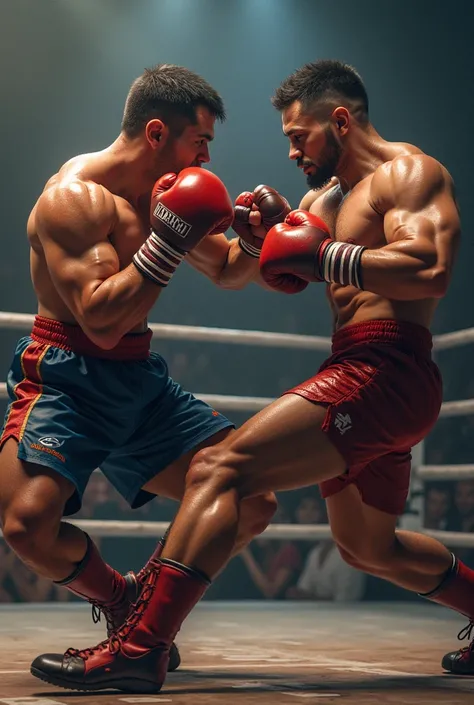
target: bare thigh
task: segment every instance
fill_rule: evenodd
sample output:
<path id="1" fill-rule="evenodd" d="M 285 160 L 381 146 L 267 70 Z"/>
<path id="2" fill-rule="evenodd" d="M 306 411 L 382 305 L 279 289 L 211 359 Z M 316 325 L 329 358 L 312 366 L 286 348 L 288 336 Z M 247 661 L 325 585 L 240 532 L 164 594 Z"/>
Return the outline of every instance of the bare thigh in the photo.
<path id="1" fill-rule="evenodd" d="M 325 406 L 312 403 L 297 395 L 289 394 L 279 399 L 253 417 L 234 433 L 217 446 L 201 452 L 192 465 L 191 484 L 211 481 L 221 486 L 221 490 L 231 486 L 237 488 L 242 499 L 269 491 L 286 490 L 315 484 L 342 474 L 347 466 L 342 456 L 323 431 L 322 427 L 326 414 Z"/>
<path id="2" fill-rule="evenodd" d="M 338 546 L 352 556 L 362 561 L 370 564 L 387 554 L 394 542 L 396 526 L 398 517 L 370 506 L 364 503 L 356 486 L 352 483 L 339 492 L 326 499 L 329 521 L 333 536 Z"/>
<path id="3" fill-rule="evenodd" d="M 146 484 L 143 489 L 151 493 L 180 501 L 184 495 L 186 478 L 191 462 L 196 453 L 204 448 L 212 446 L 224 440 L 236 432 L 231 428 L 225 428 L 203 442 L 171 464 Z M 247 529 L 254 533 L 259 533 L 265 529 L 277 508 L 277 501 L 273 493 L 267 492 L 260 495 L 246 499 L 242 502 L 240 514 L 240 522 L 244 535 L 239 534 L 237 550 L 241 545 L 246 544 L 250 538 L 245 530 Z"/>
<path id="4" fill-rule="evenodd" d="M 58 526 L 61 519 L 66 502 L 72 495 L 75 489 L 73 484 L 58 473 L 42 465 L 26 462 L 17 458 L 18 445 L 14 439 L 9 439 L 3 447 L 0 453 L 0 516 L 7 538 L 10 531 L 14 533 L 28 528 L 49 527 Z"/>
<path id="5" fill-rule="evenodd" d="M 181 500 L 184 494 L 185 486 L 185 479 L 191 462 L 196 453 L 204 448 L 217 444 L 231 434 L 236 432 L 232 428 L 228 427 L 218 432 L 204 441 L 172 463 L 145 484 L 142 489 L 152 494 L 176 500 Z"/>

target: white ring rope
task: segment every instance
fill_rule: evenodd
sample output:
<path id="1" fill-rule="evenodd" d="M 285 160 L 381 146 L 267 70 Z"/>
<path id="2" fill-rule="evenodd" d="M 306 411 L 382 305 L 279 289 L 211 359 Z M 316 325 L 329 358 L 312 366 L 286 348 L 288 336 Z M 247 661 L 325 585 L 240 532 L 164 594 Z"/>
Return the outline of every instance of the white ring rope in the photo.
<path id="1" fill-rule="evenodd" d="M 434 346 L 436 350 L 448 349 L 458 347 L 465 344 L 474 343 L 474 327 L 449 333 L 437 335 L 433 337 L 434 342 Z"/>
<path id="2" fill-rule="evenodd" d="M 419 478 L 425 480 L 439 481 L 446 480 L 453 481 L 470 479 L 474 479 L 474 465 L 467 464 L 451 465 L 422 465 L 417 468 L 416 473 Z"/>
<path id="3" fill-rule="evenodd" d="M 264 397 L 255 397 L 196 393 L 195 396 L 216 409 L 230 411 L 255 412 L 259 411 L 263 409 L 273 402 L 276 398 Z M 462 416 L 467 415 L 474 414 L 474 399 L 460 401 L 446 402 L 442 405 L 439 416 L 444 417 Z M 7 398 L 6 383 L 0 383 L 0 398 Z"/>
<path id="4" fill-rule="evenodd" d="M 111 520 L 79 520 L 68 521 L 95 537 L 107 537 L 122 538 L 126 537 L 159 538 L 164 535 L 169 526 L 168 522 L 125 521 Z M 329 525 L 308 525 L 270 524 L 262 536 L 269 540 L 293 540 L 316 541 L 333 538 Z M 452 547 L 474 547 L 474 534 L 428 530 L 421 530 L 424 534 L 436 538 L 446 545 Z"/>
<path id="5" fill-rule="evenodd" d="M 452 417 L 457 416 L 470 415 L 474 413 L 474 399 L 468 399 L 466 400 L 444 402 L 441 407 L 439 417 Z"/>
<path id="6" fill-rule="evenodd" d="M 308 349 L 327 351 L 331 349 L 331 340 L 327 337 L 260 331 L 255 331 L 169 324 L 149 323 L 150 329 L 162 339 L 168 339 L 211 342 L 222 342 L 269 347 Z M 435 349 L 447 349 L 474 342 L 474 327 L 464 330 L 433 336 Z M 19 330 L 27 330 L 32 327 L 34 320 L 34 315 L 8 312 L 0 312 L 0 328 L 7 328 Z"/>
<path id="7" fill-rule="evenodd" d="M 158 338 L 190 341 L 213 342 L 271 347 L 307 349 L 326 351 L 331 351 L 331 339 L 326 337 L 293 334 L 218 328 L 169 324 L 150 323 L 149 327 Z M 8 328 L 20 330 L 31 330 L 35 317 L 31 314 L 19 314 L 0 312 L 0 328 Z"/>
<path id="8" fill-rule="evenodd" d="M 264 397 L 256 397 L 225 395 L 195 393 L 195 396 L 216 409 L 228 411 L 256 412 L 263 409 L 273 402 L 276 398 Z M 444 417 L 462 416 L 474 414 L 474 399 L 460 401 L 446 402 L 442 405 L 439 416 Z M 6 383 L 0 383 L 0 398 L 7 398 Z"/>
<path id="9" fill-rule="evenodd" d="M 210 342 L 330 351 L 332 341 L 326 337 L 257 331 L 165 324 L 150 324 L 151 329 L 160 339 L 167 339 Z M 164 534 L 170 524 L 163 522 L 78 520 L 70 522 L 98 537 L 138 537 L 158 538 Z M 271 524 L 263 534 L 267 539 L 306 540 L 312 541 L 331 538 L 332 534 L 329 525 L 305 525 Z M 258 411 L 269 405 L 275 399 L 263 397 L 195 394 L 214 408 L 231 411 Z M 457 480 L 474 478 L 474 465 L 421 465 L 417 470 L 417 476 L 423 480 Z M 474 342 L 474 328 L 433 336 L 435 350 L 453 348 Z M 474 547 L 474 534 L 428 530 L 422 532 L 437 539 L 450 547 Z M 33 326 L 34 314 L 0 312 L 0 327 L 26 331 Z M 440 413 L 440 417 L 462 416 L 474 413 L 474 399 L 444 402 Z M 6 385 L 0 384 L 0 398 L 7 398 Z"/>

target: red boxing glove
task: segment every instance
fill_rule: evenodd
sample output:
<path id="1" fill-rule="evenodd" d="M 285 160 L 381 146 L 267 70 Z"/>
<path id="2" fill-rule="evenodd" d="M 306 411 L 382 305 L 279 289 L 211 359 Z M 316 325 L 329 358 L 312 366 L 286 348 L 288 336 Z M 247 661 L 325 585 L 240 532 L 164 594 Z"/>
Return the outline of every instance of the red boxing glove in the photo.
<path id="1" fill-rule="evenodd" d="M 229 195 L 222 181 L 209 171 L 196 167 L 190 167 L 177 174 L 169 173 L 161 177 L 154 186 L 151 197 L 150 216 L 152 231 L 147 240 L 133 257 L 133 262 L 143 275 L 161 286 L 166 286 L 177 267 L 187 253 L 193 249 L 206 235 L 222 232 L 229 228 L 233 220 L 233 206 Z"/>
<path id="2" fill-rule="evenodd" d="M 238 196 L 235 202 L 233 228 L 239 237 L 239 245 L 245 253 L 258 259 L 266 233 L 276 224 L 282 222 L 291 210 L 289 202 L 274 189 L 265 185 L 258 185 L 253 192 L 244 192 Z M 250 225 L 249 218 L 252 210 L 258 210 L 261 215 L 261 224 L 263 231 L 261 236 L 255 233 L 255 226 Z"/>
<path id="3" fill-rule="evenodd" d="M 286 293 L 297 293 L 305 289 L 308 282 L 336 282 L 346 285 L 352 285 L 362 289 L 361 257 L 365 247 L 343 242 L 333 241 L 326 225 L 319 217 L 302 210 L 291 211 L 283 224 L 275 225 L 266 236 L 260 258 L 260 269 L 262 277 L 270 286 Z"/>

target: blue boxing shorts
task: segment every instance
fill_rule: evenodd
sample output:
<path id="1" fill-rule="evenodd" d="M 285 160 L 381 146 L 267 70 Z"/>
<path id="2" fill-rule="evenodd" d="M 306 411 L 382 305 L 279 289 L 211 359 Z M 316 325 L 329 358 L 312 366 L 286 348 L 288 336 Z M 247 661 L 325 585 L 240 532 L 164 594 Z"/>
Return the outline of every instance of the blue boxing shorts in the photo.
<path id="1" fill-rule="evenodd" d="M 234 426 L 228 419 L 183 389 L 169 377 L 166 361 L 159 354 L 149 351 L 152 332 L 126 335 L 113 350 L 104 350 L 93 344 L 79 327 L 37 316 L 31 334 L 19 341 L 7 380 L 7 387 L 10 399 L 0 440 L 0 449 L 10 437 L 18 441 L 18 456 L 21 460 L 42 465 L 54 470 L 74 484 L 76 490 L 66 505 L 64 514 L 69 515 L 78 511 L 82 502 L 82 496 L 92 472 L 99 467 L 111 483 L 134 509 L 153 499 L 153 495 L 141 489 L 144 485 L 178 458 L 221 430 Z"/>

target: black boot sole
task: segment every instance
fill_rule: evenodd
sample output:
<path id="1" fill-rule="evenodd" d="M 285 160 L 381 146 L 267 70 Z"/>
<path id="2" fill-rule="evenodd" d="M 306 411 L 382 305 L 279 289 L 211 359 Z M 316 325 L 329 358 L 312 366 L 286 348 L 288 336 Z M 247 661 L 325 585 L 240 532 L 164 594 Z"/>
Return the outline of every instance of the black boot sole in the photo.
<path id="1" fill-rule="evenodd" d="M 65 689 L 79 691 L 94 691 L 116 689 L 123 692 L 148 694 L 160 692 L 161 688 L 153 683 L 134 678 L 108 680 L 102 684 L 99 682 L 87 684 L 88 683 L 72 683 L 68 680 L 53 676 L 42 671 L 36 668 L 31 667 L 30 671 L 33 676 L 45 682 Z"/>
<path id="2" fill-rule="evenodd" d="M 472 666 L 469 670 L 467 667 L 463 670 L 458 661 L 450 657 L 450 654 L 447 654 L 442 660 L 441 666 L 443 670 L 453 675 L 458 676 L 463 676 L 470 677 L 474 676 L 474 670 Z"/>
<path id="3" fill-rule="evenodd" d="M 170 658 L 168 668 L 168 672 L 173 672 L 177 670 L 181 664 L 181 660 L 180 653 L 175 643 L 172 643 L 170 650 Z"/>

